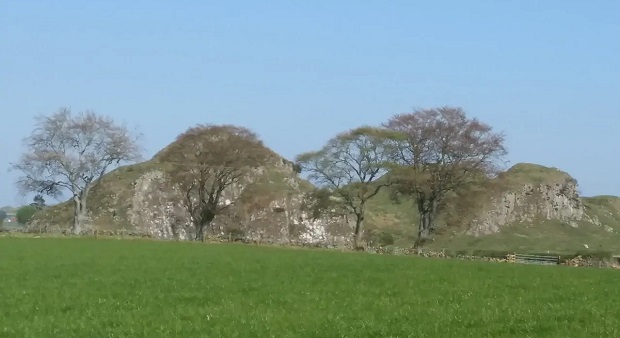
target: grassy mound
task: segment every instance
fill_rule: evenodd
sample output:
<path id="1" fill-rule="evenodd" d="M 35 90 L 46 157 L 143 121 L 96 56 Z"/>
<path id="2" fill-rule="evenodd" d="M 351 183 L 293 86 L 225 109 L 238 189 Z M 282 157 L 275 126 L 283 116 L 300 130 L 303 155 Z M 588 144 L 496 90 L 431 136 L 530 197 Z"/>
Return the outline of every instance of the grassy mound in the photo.
<path id="1" fill-rule="evenodd" d="M 612 196 L 595 196 L 593 197 L 583 198 L 585 208 L 588 215 L 595 220 L 614 229 L 615 231 L 620 232 L 620 197 Z"/>
<path id="2" fill-rule="evenodd" d="M 459 225 L 459 221 L 465 222 L 468 216 L 461 213 L 454 213 L 451 207 L 445 208 L 449 211 L 452 223 L 450 227 L 440 228 L 433 241 L 426 244 L 429 249 L 458 251 L 491 250 L 504 252 L 565 253 L 600 251 L 620 252 L 620 198 L 612 196 L 600 196 L 582 199 L 587 217 L 583 221 L 567 222 L 557 220 L 547 220 L 537 216 L 531 222 L 510 224 L 503 227 L 499 233 L 478 237 L 469 236 L 464 233 L 465 228 Z M 399 205 L 393 202 L 385 191 L 369 202 L 369 216 L 367 222 L 372 237 L 377 243 L 404 246 L 412 245 L 418 220 L 417 212 L 412 201 L 404 200 Z M 474 195 L 464 202 L 477 206 L 488 206 L 490 195 L 500 195 L 505 192 L 522 190 L 525 185 L 536 187 L 542 185 L 552 186 L 577 183 L 569 174 L 556 168 L 552 168 L 530 163 L 519 163 L 502 173 L 490 186 L 493 190 L 480 194 Z M 539 197 L 528 197 L 523 203 L 545 203 Z"/>
<path id="3" fill-rule="evenodd" d="M 616 303 L 620 290 L 616 287 L 617 271 L 425 259 L 404 257 L 232 245 L 208 245 L 192 243 L 77 239 L 0 239 L 0 272 L 4 279 L 0 291 L 0 337 L 86 337 L 90 336 L 141 337 L 399 337 L 565 337 L 620 336 L 620 321 Z"/>
<path id="4" fill-rule="evenodd" d="M 530 163 L 519 163 L 516 164 L 500 175 L 499 179 L 504 181 L 507 188 L 522 188 L 525 184 L 536 186 L 545 184 L 549 184 L 549 185 L 566 181 L 576 183 L 576 181 L 567 173 L 559 169 Z"/>
<path id="5" fill-rule="evenodd" d="M 513 224 L 502 229 L 499 233 L 477 237 L 457 234 L 438 236 L 435 242 L 429 243 L 428 248 L 436 250 L 448 249 L 453 250 L 488 250 L 505 252 L 566 254 L 572 254 L 576 252 L 593 253 L 604 251 L 612 253 L 620 253 L 620 234 L 607 232 L 603 227 L 584 221 L 569 223 L 556 220 L 546 220 L 540 219 L 530 222 Z"/>

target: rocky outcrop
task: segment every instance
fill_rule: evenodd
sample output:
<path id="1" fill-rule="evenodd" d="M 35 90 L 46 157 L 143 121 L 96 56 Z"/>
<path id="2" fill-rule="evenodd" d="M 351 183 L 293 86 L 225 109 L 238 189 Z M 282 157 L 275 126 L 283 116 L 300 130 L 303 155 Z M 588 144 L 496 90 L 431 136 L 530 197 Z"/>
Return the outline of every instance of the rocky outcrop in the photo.
<path id="1" fill-rule="evenodd" d="M 492 234 L 500 231 L 501 227 L 518 222 L 531 222 L 536 219 L 555 220 L 565 221 L 570 223 L 584 219 L 585 213 L 583 204 L 577 193 L 577 186 L 571 181 L 566 181 L 562 183 L 536 185 L 526 184 L 520 190 L 506 192 L 500 196 L 491 199 L 489 208 L 475 220 L 467 233 L 476 236 Z"/>
<path id="2" fill-rule="evenodd" d="M 469 224 L 467 235 L 482 236 L 496 233 L 508 226 L 516 224 L 526 224 L 530 226 L 542 226 L 547 221 L 561 222 L 575 228 L 585 225 L 594 226 L 589 229 L 601 229 L 608 233 L 615 232 L 620 225 L 620 205 L 617 197 L 607 196 L 584 198 L 579 195 L 577 181 L 565 172 L 555 168 L 550 168 L 538 165 L 521 163 L 511 168 L 497 178 L 497 186 L 501 187 L 500 191 L 486 196 L 486 200 L 477 214 Z"/>
<path id="3" fill-rule="evenodd" d="M 253 201 L 242 201 L 232 205 L 225 214 L 216 217 L 208 234 L 212 236 L 226 236 L 231 233 L 252 240 L 281 243 L 293 242 L 301 244 L 320 244 L 328 246 L 346 246 L 350 244 L 352 226 L 345 217 L 336 216 L 313 219 L 306 210 L 306 195 L 311 186 L 297 175 L 291 162 L 283 160 L 272 162 L 268 168 L 259 168 L 253 176 L 247 178 L 246 183 L 264 177 L 268 178 L 267 186 L 272 187 L 273 191 L 257 196 Z M 156 238 L 167 239 L 188 240 L 194 237 L 194 230 L 190 216 L 183 206 L 183 195 L 169 180 L 166 173 L 156 161 L 147 162 L 120 168 L 106 175 L 100 184 L 92 189 L 88 223 L 85 230 L 115 231 L 120 230 Z M 66 212 L 71 206 L 66 203 L 49 208 L 32 223 L 33 227 L 59 231 L 70 227 L 70 212 Z M 243 183 L 225 192 L 224 203 L 228 194 L 236 194 L 246 187 Z"/>
<path id="4" fill-rule="evenodd" d="M 190 219 L 185 211 L 179 201 L 179 195 L 174 189 L 174 187 L 170 187 L 165 173 L 159 170 L 153 170 L 145 173 L 132 183 L 133 191 L 133 195 L 131 199 L 131 207 L 128 211 L 128 217 L 127 222 L 130 228 L 132 228 L 138 233 L 143 233 L 157 238 L 172 239 L 172 238 L 184 240 L 191 238 L 192 224 Z"/>
<path id="5" fill-rule="evenodd" d="M 583 202 L 579 195 L 577 182 L 566 173 L 554 168 L 547 168 L 542 166 L 529 164 L 518 164 L 509 170 L 497 180 L 501 181 L 500 186 L 505 187 L 500 192 L 492 195 L 479 213 L 470 224 L 467 234 L 477 236 L 487 235 L 498 232 L 507 225 L 518 223 L 531 223 L 537 220 L 556 220 L 568 223 L 574 227 L 578 226 L 577 222 L 587 218 Z"/>
<path id="6" fill-rule="evenodd" d="M 530 164 L 517 164 L 492 181 L 491 188 L 476 191 L 471 199 L 457 197 L 451 216 L 441 221 L 447 225 L 455 225 L 459 235 L 482 236 L 496 233 L 514 224 L 527 223 L 533 226 L 543 226 L 541 221 L 552 220 L 575 227 L 594 225 L 608 232 L 620 231 L 620 199 L 614 197 L 580 198 L 577 182 L 566 173 L 556 169 Z M 218 236 L 240 236 L 248 240 L 278 243 L 317 244 L 324 246 L 347 246 L 351 244 L 353 224 L 340 210 L 317 215 L 308 196 L 315 188 L 299 176 L 292 163 L 281 158 L 254 173 L 247 182 L 264 177 L 269 188 L 252 194 L 252 200 L 240 201 L 229 208 L 227 213 L 216 217 L 208 234 Z M 155 158 L 146 162 L 119 168 L 104 176 L 103 180 L 92 190 L 89 205 L 89 223 L 86 230 L 121 231 L 164 239 L 189 240 L 195 236 L 190 216 L 182 205 L 183 196 L 167 177 L 167 168 Z M 390 241 L 375 241 L 395 243 L 394 234 L 407 236 L 417 216 L 409 203 L 395 203 L 386 191 L 369 203 L 366 224 L 367 241 L 373 244 L 372 234 L 381 237 L 384 233 L 392 236 Z M 45 209 L 37 215 L 31 226 L 42 231 L 61 231 L 70 227 L 72 214 L 70 201 Z M 227 193 L 237 194 L 247 186 L 240 184 Z"/>

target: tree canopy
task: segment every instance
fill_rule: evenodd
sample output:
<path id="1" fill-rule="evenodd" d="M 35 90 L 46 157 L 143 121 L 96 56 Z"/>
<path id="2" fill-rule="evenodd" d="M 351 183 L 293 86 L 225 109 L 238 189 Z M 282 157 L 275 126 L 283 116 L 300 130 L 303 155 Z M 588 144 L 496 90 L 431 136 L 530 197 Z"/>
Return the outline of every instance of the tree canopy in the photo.
<path id="1" fill-rule="evenodd" d="M 388 151 L 389 145 L 386 141 L 386 131 L 379 128 L 361 127 L 340 134 L 328 141 L 326 145 L 320 150 L 299 155 L 296 160 L 302 169 L 309 174 L 308 178 L 320 187 L 326 189 L 341 201 L 340 205 L 344 207 L 349 214 L 355 215 L 354 246 L 360 249 L 360 243 L 368 200 L 374 197 L 382 187 L 387 185 L 389 181 L 377 182 L 387 171 L 390 152 Z"/>
<path id="2" fill-rule="evenodd" d="M 410 196 L 414 199 L 420 216 L 418 231 L 418 246 L 435 228 L 435 220 L 439 210 L 447 195 L 484 177 L 492 176 L 497 172 L 502 158 L 507 152 L 505 147 L 503 134 L 494 132 L 491 127 L 475 118 L 469 118 L 461 107 L 441 107 L 437 108 L 417 110 L 411 113 L 395 115 L 383 126 L 393 131 L 392 138 L 394 149 L 391 159 L 395 164 L 391 177 L 395 183 L 393 187 L 398 193 Z"/>
<path id="3" fill-rule="evenodd" d="M 87 210 L 87 202 L 90 190 L 102 177 L 110 169 L 121 164 L 140 160 L 141 149 L 137 145 L 138 135 L 134 135 L 124 126 L 117 124 L 109 117 L 98 115 L 91 111 L 85 111 L 74 115 L 69 108 L 62 108 L 57 112 L 48 116 L 38 116 L 32 133 L 25 141 L 27 150 L 17 163 L 12 164 L 11 169 L 22 173 L 17 183 L 23 193 L 34 192 L 60 198 L 65 191 L 71 194 L 74 203 L 73 232 L 77 234 L 81 233 Z"/>
<path id="4" fill-rule="evenodd" d="M 275 154 L 266 148 L 255 133 L 246 128 L 230 125 L 199 125 L 189 129 L 177 137 L 176 141 L 157 155 L 158 160 L 167 164 L 170 168 L 170 177 L 172 181 L 182 194 L 184 207 L 191 216 L 192 222 L 195 228 L 195 240 L 203 240 L 207 228 L 217 216 L 226 210 L 238 200 L 243 192 L 242 179 L 253 171 L 266 164 Z"/>

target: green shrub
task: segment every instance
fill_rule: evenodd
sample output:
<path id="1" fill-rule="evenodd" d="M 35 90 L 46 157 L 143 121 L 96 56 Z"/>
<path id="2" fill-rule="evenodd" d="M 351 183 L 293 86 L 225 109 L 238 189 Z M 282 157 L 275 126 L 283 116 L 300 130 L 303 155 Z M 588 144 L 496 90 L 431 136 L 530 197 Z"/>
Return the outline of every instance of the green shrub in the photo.
<path id="1" fill-rule="evenodd" d="M 391 233 L 385 232 L 383 232 L 379 234 L 378 239 L 378 243 L 382 246 L 386 246 L 393 245 L 395 242 L 395 238 L 393 234 Z"/>
<path id="2" fill-rule="evenodd" d="M 23 206 L 18 209 L 16 213 L 17 222 L 20 224 L 27 224 L 34 215 L 38 210 L 35 206 L 27 205 L 28 206 Z"/>
<path id="3" fill-rule="evenodd" d="M 392 245 L 396 242 L 396 238 L 393 233 L 377 230 L 371 230 L 373 231 L 366 232 L 364 236 L 364 240 L 367 241 L 370 245 L 384 247 Z"/>

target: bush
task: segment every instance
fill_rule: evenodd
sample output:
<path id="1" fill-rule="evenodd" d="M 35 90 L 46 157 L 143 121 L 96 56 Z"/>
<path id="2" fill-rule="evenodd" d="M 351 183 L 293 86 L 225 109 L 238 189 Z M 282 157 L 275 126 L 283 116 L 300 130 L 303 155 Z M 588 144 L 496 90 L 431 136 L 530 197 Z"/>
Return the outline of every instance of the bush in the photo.
<path id="1" fill-rule="evenodd" d="M 384 247 L 392 245 L 395 243 L 395 237 L 392 233 L 380 231 L 373 231 L 368 234 L 367 241 L 369 241 L 373 246 L 377 246 Z"/>
<path id="2" fill-rule="evenodd" d="M 383 232 L 379 237 L 379 242 L 380 242 L 382 246 L 386 246 L 393 245 L 395 242 L 395 238 L 393 234 L 385 232 Z"/>
<path id="3" fill-rule="evenodd" d="M 36 213 L 39 210 L 35 207 L 30 205 L 27 205 L 19 208 L 16 213 L 17 222 L 20 224 L 27 224 Z"/>

